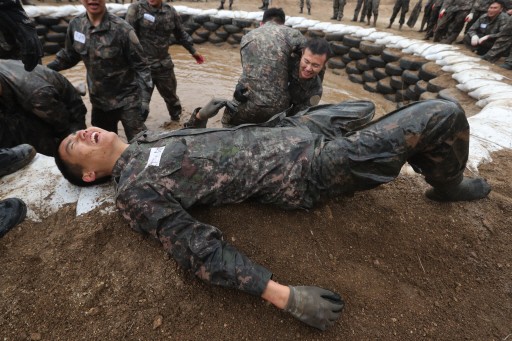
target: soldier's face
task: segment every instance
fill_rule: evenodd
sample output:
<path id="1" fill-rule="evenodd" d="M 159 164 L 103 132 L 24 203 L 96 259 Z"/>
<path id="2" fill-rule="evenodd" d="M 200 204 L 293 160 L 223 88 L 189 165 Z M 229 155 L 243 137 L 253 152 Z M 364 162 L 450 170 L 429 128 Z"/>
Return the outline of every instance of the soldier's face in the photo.
<path id="1" fill-rule="evenodd" d="M 162 4 L 162 0 L 148 0 L 148 2 L 151 6 L 156 8 L 160 8 Z"/>
<path id="2" fill-rule="evenodd" d="M 312 53 L 310 49 L 306 48 L 303 53 L 300 63 L 299 68 L 299 78 L 304 79 L 310 79 L 316 77 L 324 67 L 327 58 L 327 54 L 320 55 Z"/>
<path id="3" fill-rule="evenodd" d="M 105 0 L 82 0 L 82 3 L 88 13 L 95 15 L 103 14 L 106 10 Z"/>
<path id="4" fill-rule="evenodd" d="M 502 12 L 503 8 L 502 8 L 501 4 L 494 2 L 493 4 L 492 2 L 488 9 L 488 16 L 492 18 L 496 17 L 498 15 Z"/>
<path id="5" fill-rule="evenodd" d="M 63 140 L 59 146 L 59 154 L 63 160 L 68 163 L 81 166 L 82 169 L 100 169 L 109 158 L 112 150 L 116 143 L 122 142 L 117 134 L 96 127 L 92 127 L 87 129 L 78 131 L 70 135 Z"/>

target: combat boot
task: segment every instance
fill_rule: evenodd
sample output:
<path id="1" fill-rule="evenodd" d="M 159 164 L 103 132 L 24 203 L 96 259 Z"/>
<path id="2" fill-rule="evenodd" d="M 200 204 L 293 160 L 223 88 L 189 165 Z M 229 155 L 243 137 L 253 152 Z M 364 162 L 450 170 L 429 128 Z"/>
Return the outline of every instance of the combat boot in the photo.
<path id="1" fill-rule="evenodd" d="M 392 27 L 392 22 L 390 22 L 388 26 L 385 28 L 389 28 L 388 29 Z"/>
<path id="2" fill-rule="evenodd" d="M 367 24 L 369 27 L 370 23 L 370 19 L 368 16 L 367 20 Z"/>
<path id="3" fill-rule="evenodd" d="M 402 30 L 403 24 L 399 24 L 399 30 Z"/>
<path id="4" fill-rule="evenodd" d="M 311 15 L 311 10 L 312 9 L 308 8 L 308 15 Z"/>
<path id="5" fill-rule="evenodd" d="M 229 6 L 229 10 L 232 10 L 232 3 L 230 3 Z"/>
<path id="6" fill-rule="evenodd" d="M 376 15 L 375 14 L 373 21 L 373 25 L 371 26 L 376 27 L 377 20 L 378 16 Z"/>
<path id="7" fill-rule="evenodd" d="M 429 199 L 436 201 L 443 202 L 466 201 L 476 200 L 484 198 L 490 193 L 491 189 L 490 185 L 482 178 L 464 178 L 461 182 L 455 185 L 451 184 L 442 185 L 434 187 L 426 191 L 425 194 Z"/>
<path id="8" fill-rule="evenodd" d="M 354 16 L 352 20 L 350 21 L 355 22 L 357 21 L 357 16 Z"/>
<path id="9" fill-rule="evenodd" d="M 303 7 L 300 7 L 300 9 L 299 13 L 303 13 Z"/>
<path id="10" fill-rule="evenodd" d="M 27 144 L 22 144 L 12 148 L 0 148 L 0 177 L 10 174 L 24 167 L 29 164 L 36 154 L 35 149 L 31 145 Z"/>
<path id="11" fill-rule="evenodd" d="M 0 239 L 10 230 L 25 219 L 27 210 L 25 203 L 21 200 L 17 198 L 10 198 L 0 201 Z"/>
<path id="12" fill-rule="evenodd" d="M 337 17 L 337 21 L 341 21 L 342 17 L 343 16 L 339 15 Z"/>
<path id="13" fill-rule="evenodd" d="M 329 19 L 333 20 L 336 20 L 337 19 L 337 15 L 336 14 L 332 14 L 334 15 Z"/>
<path id="14" fill-rule="evenodd" d="M 220 10 L 224 9 L 224 5 L 222 2 L 219 7 L 216 9 Z"/>

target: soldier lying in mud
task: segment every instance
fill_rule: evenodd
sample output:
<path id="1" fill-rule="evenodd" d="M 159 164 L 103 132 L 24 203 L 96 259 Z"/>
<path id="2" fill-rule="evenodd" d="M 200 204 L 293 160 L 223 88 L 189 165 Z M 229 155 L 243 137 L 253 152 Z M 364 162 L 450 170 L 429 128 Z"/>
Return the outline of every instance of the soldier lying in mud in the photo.
<path id="1" fill-rule="evenodd" d="M 373 188 L 393 180 L 407 161 L 433 187 L 426 192 L 427 198 L 438 201 L 466 201 L 485 198 L 491 189 L 483 178 L 465 178 L 463 174 L 468 156 L 469 126 L 463 110 L 457 104 L 441 100 L 430 100 L 409 105 L 370 123 L 374 112 L 373 103 L 363 101 L 313 107 L 293 117 L 278 116 L 262 125 L 249 124 L 229 129 L 187 129 L 156 133 L 147 131 L 139 135 L 128 145 L 115 134 L 95 127 L 79 131 L 65 138 L 60 145 L 56 161 L 65 178 L 81 187 L 111 180 L 116 187 L 116 205 L 133 229 L 156 237 L 180 266 L 192 272 L 203 281 L 260 296 L 308 325 L 324 330 L 335 323 L 341 314 L 344 303 L 338 293 L 312 286 L 286 286 L 271 280 L 272 273 L 223 240 L 221 230 L 196 220 L 185 211 L 196 204 L 217 205 L 239 203 L 250 198 L 287 209 L 309 209 L 322 200 Z M 205 121 L 225 105 L 223 101 L 212 100 L 209 104 L 195 112 L 191 123 Z"/>

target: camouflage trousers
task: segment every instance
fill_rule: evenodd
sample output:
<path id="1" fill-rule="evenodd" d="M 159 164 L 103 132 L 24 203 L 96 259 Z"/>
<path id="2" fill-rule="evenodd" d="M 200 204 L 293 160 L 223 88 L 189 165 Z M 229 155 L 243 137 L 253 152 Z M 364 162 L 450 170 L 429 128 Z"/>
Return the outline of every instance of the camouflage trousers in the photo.
<path id="1" fill-rule="evenodd" d="M 307 0 L 305 1 L 306 3 L 306 7 L 309 11 L 311 8 L 311 0 Z M 302 10 L 304 6 L 304 0 L 300 0 L 299 5 L 300 9 Z"/>
<path id="2" fill-rule="evenodd" d="M 366 16 L 369 20 L 371 17 L 373 13 L 374 17 L 377 17 L 379 13 L 379 10 L 380 0 L 365 0 L 366 14 Z"/>
<path id="3" fill-rule="evenodd" d="M 427 183 L 435 187 L 461 182 L 467 161 L 469 146 L 469 125 L 462 108 L 452 102 L 441 100 L 431 100 L 412 104 L 391 113 L 342 138 L 338 138 L 326 143 L 312 163 L 312 173 L 308 188 L 309 200 L 316 202 L 327 197 L 333 197 L 370 189 L 391 181 L 397 177 L 403 165 L 408 162 L 415 171 L 423 175 Z"/>
<path id="4" fill-rule="evenodd" d="M 430 14 L 427 21 L 427 26 L 425 30 L 425 38 L 430 38 L 434 36 L 434 32 L 435 32 L 439 14 L 442 6 L 437 5 L 439 6 L 435 6 L 431 9 Z"/>
<path id="5" fill-rule="evenodd" d="M 459 10 L 455 11 L 446 11 L 445 15 L 438 21 L 437 26 L 434 33 L 434 42 L 439 42 L 449 44 L 453 43 L 457 38 L 461 31 L 463 30 L 466 16 L 470 13 L 470 10 Z"/>
<path id="6" fill-rule="evenodd" d="M 361 15 L 360 21 L 363 22 L 364 22 L 364 18 L 366 14 L 366 0 L 357 0 L 356 6 L 354 12 L 353 20 L 351 21 L 357 21 L 358 16 L 361 10 Z M 361 9 L 361 7 L 362 8 L 362 12 Z"/>
<path id="7" fill-rule="evenodd" d="M 261 123 L 265 122 L 277 114 L 289 108 L 283 104 L 279 105 L 277 102 L 272 106 L 267 106 L 259 105 L 250 100 L 242 104 L 234 99 L 230 102 L 234 104 L 232 107 L 226 106 L 221 120 L 223 127 L 232 127 L 249 123 Z"/>
<path id="8" fill-rule="evenodd" d="M 182 107 L 179 98 L 177 94 L 177 82 L 174 71 L 173 67 L 169 68 L 165 68 L 151 69 L 151 75 L 153 82 L 153 87 L 151 90 L 151 95 L 154 90 L 155 85 L 166 104 L 167 109 L 171 118 L 175 118 L 176 119 L 180 117 L 182 112 Z"/>
<path id="9" fill-rule="evenodd" d="M 340 20 L 343 18 L 344 12 L 344 8 L 346 4 L 346 0 L 333 0 L 333 18 L 338 18 L 336 19 Z"/>
<path id="10" fill-rule="evenodd" d="M 502 56 L 510 56 L 506 59 L 506 63 L 512 65 L 512 55 L 509 55 L 512 50 L 511 48 L 512 44 L 512 18 L 510 18 L 508 22 L 499 34 L 496 40 L 491 48 L 485 55 L 485 59 L 491 62 L 495 62 L 497 60 Z"/>
<path id="11" fill-rule="evenodd" d="M 409 10 L 409 0 L 396 0 L 396 1 L 393 8 L 392 14 L 390 18 L 390 23 L 391 25 L 394 21 L 399 12 L 401 11 L 400 15 L 399 24 L 402 25 L 406 22 L 405 21 L 406 14 Z"/>
<path id="12" fill-rule="evenodd" d="M 134 102 L 123 107 L 117 109 L 106 111 L 100 109 L 96 106 L 93 105 L 91 113 L 91 124 L 93 125 L 112 132 L 118 133 L 118 125 L 119 121 L 122 123 L 127 140 L 129 141 L 140 132 L 147 129 L 144 123 L 144 119 L 142 116 L 140 101 L 134 101 Z"/>

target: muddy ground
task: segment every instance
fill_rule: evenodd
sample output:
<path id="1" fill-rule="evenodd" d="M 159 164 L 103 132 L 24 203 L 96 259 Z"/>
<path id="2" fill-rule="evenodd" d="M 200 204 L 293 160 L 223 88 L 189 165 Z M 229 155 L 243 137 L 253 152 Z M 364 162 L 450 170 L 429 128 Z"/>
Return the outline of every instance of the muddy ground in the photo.
<path id="1" fill-rule="evenodd" d="M 322 286 L 340 293 L 346 301 L 346 309 L 339 322 L 325 333 L 306 326 L 256 297 L 203 284 L 178 268 L 157 243 L 130 230 L 118 214 L 102 215 L 98 210 L 76 218 L 73 204 L 39 223 L 25 221 L 0 240 L 0 339 L 5 340 L 418 340 L 512 340 L 512 152 L 502 151 L 493 155 L 493 163 L 481 166 L 479 172 L 494 186 L 489 198 L 477 202 L 440 204 L 427 200 L 422 193 L 427 187 L 419 176 L 402 176 L 392 183 L 374 190 L 331 201 L 309 212 L 284 212 L 272 207 L 249 203 L 212 209 L 202 208 L 190 212 L 200 220 L 218 226 L 225 233 L 225 239 L 274 272 L 274 279 L 285 284 Z M 200 67 L 181 49 L 173 47 L 180 93 L 185 110 L 184 121 L 194 107 L 204 104 L 210 97 L 230 95 L 240 69 L 237 51 L 228 46 L 220 48 L 206 45 L 198 47 L 208 61 Z M 362 87 L 328 71 L 323 101 L 328 103 L 351 98 L 369 98 Z M 151 108 L 150 128 L 178 128 L 169 124 L 161 98 L 156 93 Z M 313 18 L 327 21 L 332 13 L 330 1 L 313 1 Z M 378 95 L 371 95 L 381 115 L 395 106 Z M 275 0 L 273 4 L 284 8 L 288 14 L 295 15 L 299 5 L 294 1 Z M 383 0 L 379 26 L 385 27 L 390 11 L 390 1 Z M 255 10 L 261 3 L 235 0 L 235 9 Z M 218 3 L 175 2 L 183 5 L 210 8 Z M 66 74 L 77 81 L 84 76 L 79 67 Z M 402 35 L 420 37 L 418 33 L 404 27 Z M 354 3 L 346 5 L 346 17 L 352 17 Z M 468 112 L 475 111 L 468 102 Z"/>

